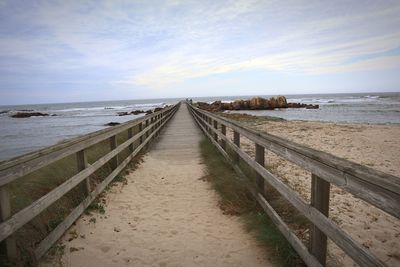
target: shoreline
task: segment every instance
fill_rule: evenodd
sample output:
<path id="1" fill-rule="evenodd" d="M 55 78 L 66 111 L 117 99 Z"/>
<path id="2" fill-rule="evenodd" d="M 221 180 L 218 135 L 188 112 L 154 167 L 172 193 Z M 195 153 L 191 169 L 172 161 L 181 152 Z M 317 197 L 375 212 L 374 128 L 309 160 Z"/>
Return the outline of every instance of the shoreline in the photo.
<path id="1" fill-rule="evenodd" d="M 231 115 L 224 113 L 223 116 L 234 119 L 247 126 L 256 130 L 278 136 L 289 140 L 366 166 L 396 176 L 400 176 L 400 125 L 340 123 L 305 121 L 271 120 L 267 118 L 245 115 L 241 119 L 240 115 Z M 389 266 L 400 266 L 400 245 L 398 241 L 400 237 L 400 224 L 398 219 L 368 204 L 337 187 L 332 186 L 330 201 L 330 218 L 357 241 L 381 259 Z M 306 201 L 310 201 L 311 173 L 279 157 L 268 150 L 266 156 L 267 168 L 276 175 L 291 188 L 301 195 Z M 329 262 L 333 265 L 353 266 L 353 261 L 330 240 L 328 246 Z M 250 141 L 243 137 L 240 144 L 250 156 L 254 156 L 254 147 Z"/>
<path id="2" fill-rule="evenodd" d="M 334 120 L 323 120 L 301 119 L 293 119 L 281 117 L 273 115 L 269 115 L 263 114 L 257 115 L 253 113 L 260 112 L 258 113 L 265 112 L 265 111 L 243 110 L 239 110 L 237 111 L 230 111 L 220 112 L 218 113 L 222 115 L 225 114 L 244 114 L 256 117 L 263 117 L 294 122 L 298 121 L 299 122 L 315 122 L 324 123 L 345 124 L 353 124 L 380 125 L 399 125 L 400 127 L 400 122 L 384 122 L 380 123 L 376 122 L 357 122 Z M 284 111 L 285 110 L 281 110 L 277 109 L 276 112 Z"/>

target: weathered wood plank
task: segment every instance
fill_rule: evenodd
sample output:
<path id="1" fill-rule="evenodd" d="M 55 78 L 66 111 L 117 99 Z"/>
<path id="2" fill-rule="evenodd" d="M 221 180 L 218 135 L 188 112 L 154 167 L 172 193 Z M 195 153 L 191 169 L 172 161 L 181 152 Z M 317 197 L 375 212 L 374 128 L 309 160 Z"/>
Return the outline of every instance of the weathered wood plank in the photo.
<path id="1" fill-rule="evenodd" d="M 313 174 L 312 175 L 311 198 L 311 205 L 318 210 L 324 215 L 328 218 L 329 210 L 330 184 L 324 180 Z M 318 227 L 313 224 L 310 230 L 310 252 L 317 258 L 320 263 L 324 266 L 326 265 L 327 245 L 327 237 Z"/>
<path id="2" fill-rule="evenodd" d="M 400 178 L 387 174 L 341 159 L 329 154 L 308 148 L 278 137 L 267 134 L 262 134 L 254 130 L 246 128 L 232 121 L 205 111 L 194 108 L 198 111 L 212 117 L 220 123 L 224 124 L 255 142 L 263 146 L 267 149 L 317 175 L 321 178 L 340 187 L 356 196 L 394 216 L 400 219 Z M 346 162 L 346 168 L 338 167 L 339 162 Z M 358 171 L 351 170 L 353 168 L 357 169 Z M 314 154 L 319 156 L 313 156 Z"/>
<path id="3" fill-rule="evenodd" d="M 214 129 L 218 129 L 218 122 L 215 120 L 213 121 Z M 217 142 L 218 140 L 218 136 L 215 132 L 214 134 L 214 138 Z"/>
<path id="4" fill-rule="evenodd" d="M 226 127 L 223 123 L 221 126 L 221 132 L 225 137 L 226 135 Z M 226 144 L 225 140 L 221 139 L 221 145 L 224 150 L 226 150 Z"/>
<path id="5" fill-rule="evenodd" d="M 109 161 L 124 149 L 128 147 L 133 142 L 137 140 L 140 136 L 144 134 L 143 132 L 137 134 L 130 139 L 126 141 L 91 165 L 69 179 L 62 184 L 31 204 L 9 218 L 4 222 L 0 224 L 0 241 L 5 239 L 48 207 L 77 185 L 87 177 L 93 173 L 99 168 Z M 146 138 L 145 145 L 149 142 L 147 140 L 153 138 L 153 133 Z M 153 125 L 149 125 L 145 130 L 149 130 Z M 174 113 L 171 113 L 171 118 L 172 116 Z"/>
<path id="6" fill-rule="evenodd" d="M 275 211 L 271 205 L 267 202 L 261 194 L 258 194 L 257 200 L 260 204 L 269 217 L 274 223 L 285 237 L 291 245 L 296 251 L 307 265 L 308 266 L 322 266 L 314 256 L 309 253 L 306 247 L 303 243 L 287 225 Z"/>
<path id="7" fill-rule="evenodd" d="M 372 254 L 365 248 L 356 242 L 346 233 L 337 226 L 328 218 L 316 209 L 305 202 L 298 194 L 298 193 L 292 190 L 278 178 L 257 163 L 248 155 L 239 148 L 227 138 L 221 134 L 220 137 L 225 139 L 232 149 L 250 166 L 256 171 L 272 186 L 306 217 L 312 222 L 321 230 L 352 258 L 354 261 L 362 266 L 385 266 L 385 264 L 378 258 Z"/>
<path id="8" fill-rule="evenodd" d="M 132 127 L 128 129 L 128 139 L 130 139 L 133 135 L 133 127 Z M 129 144 L 129 151 L 132 153 L 134 149 L 134 147 L 132 143 L 130 146 Z"/>
<path id="9" fill-rule="evenodd" d="M 139 125 L 139 132 L 140 134 L 143 130 L 143 122 L 142 122 L 140 123 L 139 123 L 138 127 Z M 142 144 L 143 142 L 143 137 L 141 134 L 139 143 Z"/>
<path id="10" fill-rule="evenodd" d="M 85 150 L 81 150 L 76 153 L 77 163 L 77 165 L 78 173 L 88 167 L 88 163 L 86 155 Z M 90 195 L 91 189 L 90 181 L 90 177 L 88 177 L 84 180 L 86 180 L 85 184 L 85 188 L 87 195 Z"/>
<path id="11" fill-rule="evenodd" d="M 33 152 L 5 161 L 0 163 L 0 186 L 4 185 L 18 178 L 43 167 L 72 154 L 102 141 L 142 122 L 157 115 L 159 113 L 154 113 L 144 117 L 138 118 L 120 125 L 100 130 L 96 132 L 81 136 L 62 143 L 58 144 Z M 168 108 L 168 112 L 177 106 L 176 105 Z"/>
<path id="12" fill-rule="evenodd" d="M 271 219 L 292 246 L 308 266 L 316 266 L 320 267 L 322 266 L 318 261 L 313 255 L 309 253 L 306 247 L 302 242 L 290 229 L 283 221 L 280 217 L 263 197 L 263 196 L 253 190 L 247 184 L 247 187 L 261 206 Z M 243 173 L 235 163 L 233 158 L 232 160 L 229 156 L 219 143 L 215 142 L 211 136 L 198 120 L 197 117 L 194 117 L 196 122 L 200 127 L 203 132 L 217 148 L 220 152 L 228 161 L 232 166 L 238 175 L 242 177 L 241 182 L 246 180 Z"/>
<path id="13" fill-rule="evenodd" d="M 255 144 L 255 160 L 260 166 L 265 167 L 265 148 L 257 144 Z M 260 192 L 264 193 L 264 179 L 258 174 L 256 174 L 256 183 L 258 188 Z"/>
<path id="14" fill-rule="evenodd" d="M 92 202 L 108 185 L 126 166 L 135 156 L 139 153 L 146 143 L 150 141 L 150 138 L 148 138 L 140 145 L 114 170 L 95 188 L 91 194 L 76 207 L 64 220 L 64 221 L 57 226 L 38 246 L 35 250 L 35 255 L 36 259 L 40 259 L 63 234 L 79 217 L 84 211 Z"/>
<path id="15" fill-rule="evenodd" d="M 115 135 L 109 138 L 110 146 L 110 150 L 112 151 L 117 148 L 117 139 Z M 110 161 L 111 167 L 112 169 L 116 169 L 119 164 L 119 158 L 117 153 Z"/>
<path id="16" fill-rule="evenodd" d="M 5 186 L 1 186 L 3 187 L 0 187 L 0 222 L 4 222 L 5 221 L 11 216 L 11 212 L 10 197 L 8 191 L 8 190 Z M 15 263 L 17 261 L 18 255 L 17 247 L 15 237 L 11 235 L 5 241 L 5 246 L 7 258 L 11 263 Z"/>
<path id="17" fill-rule="evenodd" d="M 233 134 L 233 141 L 234 145 L 238 148 L 240 148 L 240 136 L 239 132 L 234 131 Z M 240 157 L 238 156 L 240 155 L 235 155 L 234 158 L 235 161 L 238 162 Z"/>

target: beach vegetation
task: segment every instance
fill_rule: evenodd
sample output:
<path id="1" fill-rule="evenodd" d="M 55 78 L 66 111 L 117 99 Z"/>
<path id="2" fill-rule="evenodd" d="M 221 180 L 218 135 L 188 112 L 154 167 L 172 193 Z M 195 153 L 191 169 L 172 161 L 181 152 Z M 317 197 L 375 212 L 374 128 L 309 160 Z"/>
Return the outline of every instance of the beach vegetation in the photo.
<path id="1" fill-rule="evenodd" d="M 206 167 L 207 175 L 202 178 L 210 182 L 212 187 L 217 191 L 220 196 L 219 205 L 224 214 L 235 216 L 240 216 L 244 224 L 245 229 L 255 236 L 255 238 L 265 245 L 269 255 L 272 254 L 273 260 L 283 266 L 306 266 L 296 252 L 263 210 L 247 188 L 248 184 L 254 184 L 255 174 L 253 170 L 242 161 L 238 165 L 248 179 L 247 182 L 240 178 L 232 167 L 212 144 L 209 140 L 205 139 L 200 144 L 201 154 Z M 286 211 L 285 222 L 288 216 L 292 222 L 305 226 L 309 223 L 304 217 L 300 216 L 289 203 L 283 201 L 283 197 L 279 197 L 272 189 L 267 190 L 269 195 L 268 200 L 274 199 L 271 204 L 279 212 Z M 228 151 L 229 155 L 234 152 Z"/>

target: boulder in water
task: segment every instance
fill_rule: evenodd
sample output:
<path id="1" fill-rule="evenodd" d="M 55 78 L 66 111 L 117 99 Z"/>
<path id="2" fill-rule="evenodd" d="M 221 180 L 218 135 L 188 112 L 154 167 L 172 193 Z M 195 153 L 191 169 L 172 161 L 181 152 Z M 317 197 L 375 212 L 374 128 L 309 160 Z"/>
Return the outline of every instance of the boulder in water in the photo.
<path id="1" fill-rule="evenodd" d="M 104 126 L 115 126 L 121 124 L 118 122 L 111 122 L 104 124 Z"/>
<path id="2" fill-rule="evenodd" d="M 141 114 L 146 112 L 142 110 L 135 110 L 131 112 L 130 113 L 130 114 L 135 115 Z"/>
<path id="3" fill-rule="evenodd" d="M 11 117 L 16 118 L 26 118 L 34 116 L 48 116 L 50 115 L 46 113 L 34 112 L 18 112 L 15 114 L 11 115 Z"/>

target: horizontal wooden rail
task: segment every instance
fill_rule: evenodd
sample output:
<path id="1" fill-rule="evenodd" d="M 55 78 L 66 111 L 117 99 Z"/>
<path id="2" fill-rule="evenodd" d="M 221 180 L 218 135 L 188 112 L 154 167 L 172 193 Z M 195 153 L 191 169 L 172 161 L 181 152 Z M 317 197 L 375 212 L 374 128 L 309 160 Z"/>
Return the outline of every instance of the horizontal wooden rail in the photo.
<path id="1" fill-rule="evenodd" d="M 171 106 L 161 111 L 156 112 L 143 117 L 138 118 L 119 125 L 97 131 L 83 136 L 77 137 L 65 142 L 58 144 L 33 152 L 5 161 L 0 162 L 0 186 L 1 186 L 29 173 L 48 165 L 54 162 L 79 151 L 83 148 L 96 144 L 119 133 L 136 126 L 147 120 L 151 119 L 162 113 L 164 114 L 171 111 L 176 106 Z"/>
<path id="2" fill-rule="evenodd" d="M 77 138 L 67 142 L 60 144 L 1 163 L 0 168 L 0 191 L 3 198 L 0 204 L 0 208 L 10 211 L 10 201 L 3 201 L 4 196 L 7 196 L 5 185 L 12 181 L 70 155 L 76 153 L 77 159 L 77 165 L 79 172 L 51 191 L 18 212 L 3 218 L 0 224 L 0 241 L 5 240 L 7 247 L 8 258 L 12 261 L 16 259 L 14 232 L 30 221 L 59 199 L 86 179 L 86 184 L 87 196 L 39 245 L 35 250 L 36 257 L 39 258 L 52 246 L 91 203 L 118 174 L 154 137 L 158 135 L 163 126 L 170 120 L 180 106 L 180 103 L 152 114 L 139 118 L 115 127 L 109 128 Z M 110 139 L 111 151 L 92 164 L 88 164 L 86 158 L 85 149 L 106 139 Z M 112 162 L 112 172 L 91 192 L 89 176 L 108 162 Z M 119 145 L 117 144 L 116 135 L 126 131 L 128 135 L 128 140 Z M 130 155 L 119 164 L 118 156 L 121 152 L 129 147 Z M 139 132 L 133 135 L 132 128 L 139 125 Z M 135 148 L 133 146 L 134 142 L 140 140 L 140 144 Z M 146 122 L 145 128 L 141 127 Z"/>
<path id="3" fill-rule="evenodd" d="M 242 135 L 291 162 L 292 162 L 317 175 L 323 179 L 338 186 L 369 203 L 400 219 L 400 178 L 389 174 L 384 173 L 321 151 L 315 150 L 270 134 L 261 133 L 252 129 L 249 129 L 231 120 L 216 115 L 209 112 L 192 107 L 195 110 L 211 118 Z"/>
<path id="4" fill-rule="evenodd" d="M 191 113 L 202 130 L 225 157 L 229 158 L 235 170 L 237 170 L 236 158 L 230 159 L 224 148 L 227 144 L 234 153 L 248 164 L 263 179 L 274 188 L 316 226 L 310 237 L 311 242 L 310 251 L 305 252 L 304 247 L 298 238 L 294 238 L 294 234 L 271 207 L 260 192 L 253 194 L 264 209 L 298 253 L 309 266 L 325 265 L 326 253 L 326 235 L 348 254 L 354 261 L 363 266 L 386 266 L 383 262 L 354 240 L 329 219 L 326 212 L 329 202 L 325 202 L 326 195 L 320 195 L 322 188 L 317 187 L 323 184 L 313 183 L 316 190 L 312 190 L 312 198 L 314 202 L 310 205 L 297 193 L 291 189 L 277 177 L 271 173 L 260 163 L 260 158 L 254 159 L 240 149 L 239 142 L 241 133 L 258 146 L 271 150 L 280 156 L 309 170 L 313 170 L 320 166 L 321 162 L 317 161 L 315 157 L 308 157 L 307 153 L 302 154 L 298 151 L 304 148 L 292 142 L 285 146 L 284 139 L 269 135 L 265 135 L 253 130 L 244 127 L 234 122 L 208 112 L 190 106 Z M 387 190 L 387 181 L 383 183 L 375 182 L 379 179 L 375 175 L 381 175 L 380 180 L 385 178 L 389 175 L 362 167 L 363 171 L 367 170 L 370 175 L 375 174 L 373 182 L 367 183 L 364 179 L 362 183 L 351 183 L 350 180 L 355 179 L 359 182 L 360 178 L 353 175 L 362 172 L 351 171 L 343 172 L 344 167 L 334 169 L 334 165 L 346 160 L 335 158 L 335 164 L 323 162 L 324 166 L 331 166 L 329 172 L 318 172 L 319 176 L 313 176 L 313 180 L 318 179 L 335 184 L 336 180 L 324 176 L 335 172 L 338 180 L 340 175 L 345 177 L 347 184 L 336 184 L 349 192 L 353 193 L 355 185 L 368 187 L 367 191 L 373 188 L 379 192 L 375 194 L 381 197 L 391 196 L 387 200 L 392 202 L 386 207 L 381 200 L 367 197 L 369 203 L 393 215 L 398 215 L 400 190 L 396 191 L 396 185 L 391 190 Z M 235 134 L 233 143 L 226 135 L 226 127 L 232 128 Z M 317 151 L 326 160 L 332 155 Z M 215 126 L 215 122 L 221 123 L 221 132 Z M 360 166 L 349 162 L 345 166 Z M 393 176 L 392 180 L 400 179 Z M 316 264 L 314 256 L 318 259 Z M 221 145 L 217 140 L 221 140 Z M 307 151 L 312 150 L 307 147 Z M 276 139 L 280 141 L 275 143 Z"/>
<path id="5" fill-rule="evenodd" d="M 228 154 L 223 146 L 213 139 L 205 127 L 195 114 L 194 116 L 195 120 L 205 134 L 232 166 L 241 179 L 241 180 L 256 199 L 264 210 L 270 217 L 288 241 L 301 257 L 308 266 L 322 266 L 315 257 L 308 252 L 306 246 L 302 242 L 273 209 L 264 198 L 263 196 L 256 192 L 254 188 L 250 184 L 249 186 L 248 180 L 245 175 L 236 163 L 236 159 L 232 159 Z M 226 139 L 221 139 L 225 142 Z"/>

